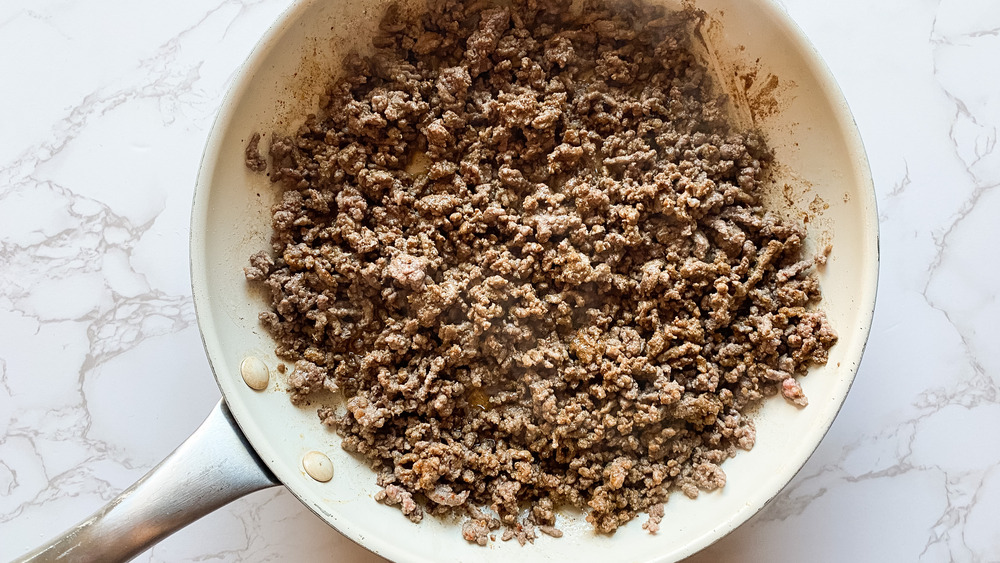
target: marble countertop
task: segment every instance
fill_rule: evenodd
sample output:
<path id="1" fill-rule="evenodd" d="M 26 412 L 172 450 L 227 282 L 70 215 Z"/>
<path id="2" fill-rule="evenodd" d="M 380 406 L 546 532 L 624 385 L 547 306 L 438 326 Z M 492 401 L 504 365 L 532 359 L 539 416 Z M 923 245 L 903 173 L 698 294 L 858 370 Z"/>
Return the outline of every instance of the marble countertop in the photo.
<path id="1" fill-rule="evenodd" d="M 198 426 L 219 397 L 199 337 L 189 288 L 188 235 L 191 195 L 204 142 L 227 84 L 262 32 L 290 0 L 179 0 L 174 2 L 9 0 L 0 5 L 0 560 L 9 560 L 75 524 L 144 474 Z M 1000 559 L 1000 347 L 997 264 L 1000 217 L 1000 151 L 996 150 L 1000 111 L 1000 3 L 993 0 L 847 1 L 784 0 L 784 4 L 824 57 L 847 95 L 869 152 L 880 209 L 882 267 L 874 326 L 860 372 L 840 416 L 808 464 L 784 491 L 756 517 L 691 561 L 983 561 Z M 139 557 L 138 561 L 378 561 L 328 527 L 280 487 L 243 498 L 193 524 Z"/>

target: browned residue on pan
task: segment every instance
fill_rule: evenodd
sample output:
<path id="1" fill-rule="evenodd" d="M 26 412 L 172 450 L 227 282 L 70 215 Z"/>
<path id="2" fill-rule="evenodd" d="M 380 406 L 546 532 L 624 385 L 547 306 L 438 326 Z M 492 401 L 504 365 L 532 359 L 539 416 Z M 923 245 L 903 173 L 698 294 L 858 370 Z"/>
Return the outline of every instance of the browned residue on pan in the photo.
<path id="1" fill-rule="evenodd" d="M 782 122 L 781 115 L 795 101 L 797 85 L 793 80 L 779 76 L 761 59 L 756 57 L 746 45 L 733 45 L 726 41 L 723 22 L 724 12 L 704 13 L 701 23 L 696 30 L 697 48 L 714 75 L 719 93 L 727 98 L 733 119 L 743 127 L 766 132 L 787 128 L 791 134 L 799 124 Z M 768 143 L 775 152 L 775 161 L 771 166 L 769 183 L 773 189 L 764 195 L 765 203 L 770 208 L 779 210 L 788 218 L 795 218 L 808 225 L 811 239 L 809 246 L 819 249 L 832 239 L 829 221 L 824 218 L 824 212 L 831 206 L 817 195 L 815 185 L 782 161 L 782 156 L 798 149 L 797 142 L 785 147 L 768 137 Z"/>
<path id="2" fill-rule="evenodd" d="M 737 78 L 742 82 L 748 105 L 755 122 L 767 118 L 780 112 L 782 108 L 782 94 L 788 91 L 792 86 L 787 83 L 782 83 L 777 76 L 769 73 L 762 77 L 760 76 L 761 70 L 758 66 L 753 68 L 746 69 L 742 74 L 737 74 Z"/>
<path id="3" fill-rule="evenodd" d="M 760 59 L 748 59 L 745 46 L 739 45 L 727 52 L 723 51 L 725 43 L 720 19 L 723 14 L 706 14 L 697 31 L 698 38 L 704 50 L 702 54 L 720 82 L 718 86 L 730 100 L 737 118 L 747 126 L 760 126 L 762 122 L 776 116 L 794 100 L 795 81 L 783 79 L 772 73 Z"/>

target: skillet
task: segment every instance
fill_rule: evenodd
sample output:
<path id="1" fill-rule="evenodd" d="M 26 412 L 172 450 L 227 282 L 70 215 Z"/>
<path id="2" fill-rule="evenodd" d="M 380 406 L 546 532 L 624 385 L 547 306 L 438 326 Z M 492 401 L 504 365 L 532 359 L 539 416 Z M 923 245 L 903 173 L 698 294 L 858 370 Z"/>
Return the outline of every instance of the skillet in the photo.
<path id="1" fill-rule="evenodd" d="M 271 340 L 256 320 L 265 300 L 249 288 L 241 271 L 252 253 L 270 246 L 270 210 L 278 191 L 244 167 L 243 151 L 253 132 L 292 131 L 305 115 L 318 106 L 318 97 L 350 48 L 364 51 L 387 0 L 298 0 L 272 26 L 237 75 L 209 136 L 195 193 L 191 231 L 192 289 L 204 345 L 224 399 L 194 435 L 142 480 L 76 528 L 26 558 L 32 561 L 128 560 L 182 526 L 240 496 L 281 483 L 314 513 L 352 540 L 383 557 L 399 561 L 473 560 L 480 561 L 537 561 L 590 560 L 674 561 L 695 553 L 739 526 L 775 496 L 805 463 L 835 419 L 857 372 L 871 323 L 878 269 L 878 227 L 873 185 L 862 143 L 843 95 L 819 57 L 790 19 L 772 0 L 701 0 L 694 3 L 710 16 L 701 31 L 704 57 L 740 120 L 763 131 L 778 161 L 770 205 L 809 220 L 808 252 L 830 242 L 834 249 L 821 276 L 825 309 L 840 338 L 827 363 L 801 380 L 811 405 L 800 410 L 782 401 L 769 401 L 756 413 L 757 445 L 723 464 L 729 480 L 722 490 L 690 500 L 680 495 L 671 496 L 658 535 L 646 534 L 640 516 L 611 536 L 593 535 L 581 512 L 560 515 L 561 539 L 543 537 L 524 549 L 515 542 L 493 542 L 484 548 L 463 541 L 456 522 L 427 518 L 416 526 L 395 509 L 374 502 L 375 476 L 365 463 L 341 450 L 337 436 L 318 423 L 314 408 L 295 408 L 288 399 Z M 252 390 L 241 377 L 241 365 L 249 357 L 261 360 L 271 373 L 265 390 Z M 327 456 L 334 471 L 330 481 L 317 481 L 303 468 L 302 457 L 313 451 Z M 660 0 L 672 8 L 680 2 Z"/>

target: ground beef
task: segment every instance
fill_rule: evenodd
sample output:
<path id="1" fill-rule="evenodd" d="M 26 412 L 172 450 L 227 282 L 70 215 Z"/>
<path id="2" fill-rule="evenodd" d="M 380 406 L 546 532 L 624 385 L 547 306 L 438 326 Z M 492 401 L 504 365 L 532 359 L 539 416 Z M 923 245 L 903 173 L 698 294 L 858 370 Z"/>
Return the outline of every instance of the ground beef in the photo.
<path id="1" fill-rule="evenodd" d="M 269 174 L 283 192 L 273 211 L 273 255 L 255 254 L 246 272 L 249 282 L 268 288 L 272 307 L 260 316 L 282 357 L 296 365 L 287 378 L 295 403 L 307 403 L 321 389 L 341 392 L 345 405 L 321 404 L 319 419 L 339 432 L 344 448 L 367 458 L 378 471 L 379 501 L 398 506 L 414 522 L 429 514 L 466 514 L 461 534 L 471 542 L 486 544 L 502 526 L 502 538 L 532 541 L 538 531 L 555 537 L 558 506 L 581 507 L 597 532 L 610 533 L 642 511 L 649 511 L 648 531 L 657 531 L 669 493 L 679 490 L 691 497 L 726 484 L 721 462 L 755 442 L 749 411 L 765 396 L 780 394 L 798 406 L 807 404 L 796 378 L 826 357 L 837 336 L 816 304 L 821 296 L 814 270 L 826 257 L 803 257 L 804 229 L 761 207 L 760 196 L 772 157 L 760 135 L 733 127 L 689 45 L 699 15 L 628 3 L 611 9 L 590 1 L 578 16 L 567 1 L 516 0 L 503 8 L 444 0 L 411 21 L 390 7 L 370 57 L 348 56 L 321 109 L 292 136 L 272 136 Z M 247 165 L 259 169 L 256 135 L 247 150 Z"/>
<path id="2" fill-rule="evenodd" d="M 646 529 L 649 533 L 654 534 L 659 531 L 660 524 L 664 515 L 664 504 L 659 503 L 649 507 L 647 511 L 648 515 L 647 521 L 642 525 L 643 529 Z"/>
<path id="3" fill-rule="evenodd" d="M 245 165 L 251 170 L 257 172 L 262 172 L 266 170 L 266 160 L 259 150 L 259 144 L 261 137 L 260 133 L 256 132 L 251 137 L 245 150 Z"/>

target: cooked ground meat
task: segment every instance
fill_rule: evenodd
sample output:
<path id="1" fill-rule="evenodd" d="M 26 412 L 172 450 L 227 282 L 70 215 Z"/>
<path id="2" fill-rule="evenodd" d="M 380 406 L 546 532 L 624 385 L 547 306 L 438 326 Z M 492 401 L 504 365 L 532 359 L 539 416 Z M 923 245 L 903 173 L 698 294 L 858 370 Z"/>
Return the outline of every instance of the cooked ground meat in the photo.
<path id="1" fill-rule="evenodd" d="M 734 127 L 689 46 L 698 14 L 674 13 L 636 3 L 610 9 L 592 2 L 578 16 L 567 1 L 518 0 L 502 7 L 443 0 L 412 21 L 391 8 L 382 22 L 373 57 L 348 56 L 342 77 L 331 85 L 319 116 L 310 116 L 294 136 L 272 136 L 270 176 L 283 190 L 273 213 L 273 254 L 254 255 L 246 278 L 269 289 L 272 307 L 260 319 L 277 341 L 277 355 L 296 364 L 288 378 L 293 402 L 304 404 L 319 389 L 342 392 L 347 408 L 321 404 L 319 418 L 342 435 L 343 447 L 370 460 L 384 490 L 376 497 L 418 522 L 424 514 L 466 513 L 462 535 L 484 545 L 503 526 L 503 539 L 534 540 L 537 530 L 554 537 L 558 506 L 580 506 L 597 532 L 612 532 L 640 512 L 649 511 L 648 531 L 656 532 L 669 494 L 676 489 L 691 497 L 726 484 L 721 462 L 754 444 L 754 426 L 747 414 L 765 396 L 778 394 L 803 407 L 806 400 L 796 380 L 814 363 L 824 363 L 836 336 L 821 310 L 815 258 L 803 257 L 804 229 L 761 207 L 760 193 L 772 158 L 761 136 Z M 248 166 L 256 168 L 256 137 L 247 152 Z"/>
<path id="2" fill-rule="evenodd" d="M 261 139 L 261 133 L 255 132 L 251 137 L 245 150 L 245 165 L 251 170 L 257 172 L 262 172 L 266 170 L 266 160 L 259 150 L 259 143 Z"/>

